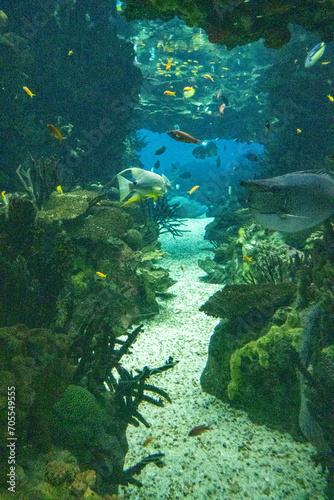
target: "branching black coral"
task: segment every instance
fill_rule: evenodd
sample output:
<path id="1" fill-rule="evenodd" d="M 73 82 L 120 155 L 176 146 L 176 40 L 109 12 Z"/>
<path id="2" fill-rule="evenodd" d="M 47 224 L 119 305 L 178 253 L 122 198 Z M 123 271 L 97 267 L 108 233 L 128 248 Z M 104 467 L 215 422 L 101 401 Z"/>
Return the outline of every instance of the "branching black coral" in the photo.
<path id="1" fill-rule="evenodd" d="M 167 197 L 160 197 L 155 203 L 150 199 L 145 200 L 141 203 L 142 215 L 145 223 L 152 222 L 156 223 L 159 229 L 159 235 L 167 232 L 171 233 L 173 237 L 182 236 L 184 232 L 188 232 L 189 231 L 179 228 L 185 224 L 185 220 L 177 216 L 177 210 L 179 206 L 179 203 L 169 204 Z"/>
<path id="2" fill-rule="evenodd" d="M 152 369 L 145 367 L 141 370 L 136 370 L 138 375 L 134 375 L 119 364 L 115 367 L 119 376 L 118 382 L 111 373 L 106 382 L 114 392 L 115 396 L 115 401 L 120 409 L 120 418 L 127 423 L 131 424 L 138 427 L 140 422 L 147 427 L 151 426 L 138 411 L 139 404 L 143 401 L 162 407 L 164 402 L 161 398 L 156 399 L 143 393 L 147 390 L 164 398 L 169 402 L 171 401 L 167 393 L 163 390 L 153 385 L 145 383 L 152 374 L 160 373 L 174 367 L 179 361 L 174 362 L 171 356 L 162 367 Z"/>
<path id="3" fill-rule="evenodd" d="M 124 471 L 121 477 L 118 482 L 118 484 L 127 486 L 130 483 L 140 487 L 144 485 L 140 481 L 136 480 L 133 476 L 141 473 L 141 472 L 148 463 L 153 463 L 160 468 L 166 465 L 161 459 L 165 456 L 163 453 L 153 454 L 143 458 L 142 460 L 133 466 L 128 469 Z"/>

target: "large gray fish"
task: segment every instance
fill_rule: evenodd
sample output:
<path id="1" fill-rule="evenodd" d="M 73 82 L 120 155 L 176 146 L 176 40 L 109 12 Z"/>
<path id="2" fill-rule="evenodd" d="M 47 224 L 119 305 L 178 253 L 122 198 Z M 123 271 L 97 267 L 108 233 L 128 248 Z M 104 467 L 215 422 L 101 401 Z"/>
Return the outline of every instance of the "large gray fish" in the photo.
<path id="1" fill-rule="evenodd" d="M 136 167 L 132 167 L 124 170 L 117 175 L 117 179 L 119 184 L 120 201 L 123 201 L 130 193 L 134 194 L 123 205 L 141 200 L 145 198 L 153 198 L 155 202 L 160 196 L 164 195 L 171 186 L 171 184 L 167 177 L 163 175 L 161 176 L 153 172 L 144 170 Z M 130 170 L 135 181 L 131 181 L 119 174 L 121 174 Z"/>
<path id="2" fill-rule="evenodd" d="M 249 203 L 250 209 L 255 219 L 266 228 L 283 232 L 292 233 L 310 228 L 322 222 L 334 213 L 334 177 L 328 174 L 309 171 L 300 171 L 268 179 L 253 180 L 240 182 L 249 190 Z"/>

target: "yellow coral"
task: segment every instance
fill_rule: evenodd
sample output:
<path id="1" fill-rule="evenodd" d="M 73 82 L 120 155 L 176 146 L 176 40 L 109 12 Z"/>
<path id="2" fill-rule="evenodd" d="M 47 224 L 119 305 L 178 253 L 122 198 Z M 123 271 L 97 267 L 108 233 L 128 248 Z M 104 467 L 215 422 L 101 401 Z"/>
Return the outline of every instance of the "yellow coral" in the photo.
<path id="1" fill-rule="evenodd" d="M 245 230 L 242 226 L 238 231 L 239 238 L 236 240 L 236 244 L 237 243 L 243 244 L 243 243 L 245 239 Z"/>
<path id="2" fill-rule="evenodd" d="M 83 499 L 86 500 L 102 500 L 102 497 L 100 496 L 95 492 L 88 487 L 83 496 Z"/>
<path id="3" fill-rule="evenodd" d="M 238 392 L 243 379 L 241 371 L 242 358 L 247 358 L 252 362 L 257 362 L 262 367 L 266 369 L 270 368 L 270 350 L 283 338 L 289 338 L 292 346 L 298 348 L 303 328 L 299 327 L 299 317 L 291 313 L 286 322 L 280 327 L 275 325 L 271 327 L 268 333 L 257 340 L 249 342 L 241 348 L 236 350 L 231 356 L 230 361 L 230 375 L 231 379 L 228 385 L 227 390 L 228 397 L 230 400 L 234 399 Z"/>

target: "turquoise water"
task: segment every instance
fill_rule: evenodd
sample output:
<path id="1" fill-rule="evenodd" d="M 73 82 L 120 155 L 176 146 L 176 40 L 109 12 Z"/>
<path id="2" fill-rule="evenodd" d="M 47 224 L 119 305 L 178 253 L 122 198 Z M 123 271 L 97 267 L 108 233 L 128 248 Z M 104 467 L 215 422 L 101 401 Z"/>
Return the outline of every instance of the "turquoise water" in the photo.
<path id="1" fill-rule="evenodd" d="M 328 500 L 333 498 L 333 404 L 334 375 L 333 316 L 334 291 L 333 170 L 333 50 L 331 1 L 285 2 L 230 1 L 200 2 L 113 1 L 5 0 L 0 5 L 1 68 L 0 254 L 1 458 L 1 498 L 28 500 L 181 500 L 241 500 Z"/>

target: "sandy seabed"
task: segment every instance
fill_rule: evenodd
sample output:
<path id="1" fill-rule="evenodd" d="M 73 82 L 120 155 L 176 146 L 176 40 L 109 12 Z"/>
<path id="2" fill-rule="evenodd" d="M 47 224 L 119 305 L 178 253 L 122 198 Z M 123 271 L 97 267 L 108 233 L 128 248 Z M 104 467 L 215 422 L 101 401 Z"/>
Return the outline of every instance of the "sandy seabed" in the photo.
<path id="1" fill-rule="evenodd" d="M 315 451 L 312 445 L 294 442 L 291 436 L 251 422 L 245 412 L 235 409 L 202 391 L 200 384 L 200 377 L 206 364 L 210 338 L 219 320 L 207 316 L 197 309 L 215 292 L 221 289 L 220 285 L 207 283 L 200 280 L 205 274 L 198 266 L 198 260 L 213 253 L 206 250 L 211 244 L 204 239 L 205 226 L 213 219 L 187 219 L 187 233 L 175 239 L 168 233 L 161 236 L 162 249 L 170 254 L 160 262 L 162 266 L 169 269 L 171 276 L 178 282 L 168 290 L 174 295 L 168 299 L 159 299 L 160 314 L 144 322 L 144 328 L 133 348 L 132 354 L 122 358 L 123 365 L 128 369 L 162 366 L 170 356 L 180 361 L 173 369 L 150 378 L 150 383 L 167 391 L 173 402 L 161 408 L 145 403 L 141 404 L 139 410 L 151 426 L 148 430 L 142 423 L 138 428 L 129 425 L 127 432 L 129 451 L 126 457 L 125 470 L 149 454 L 164 453 L 165 467 L 159 468 L 152 464 L 147 465 L 138 478 L 143 484 L 142 489 L 132 485 L 120 488 L 119 496 L 125 500 L 173 500 L 186 498 L 190 500 L 234 500 L 238 499 L 259 500 L 325 500 L 326 478 L 320 467 L 315 465 L 311 458 Z M 187 437 L 193 427 L 204 424 L 212 429 L 196 437 Z"/>

